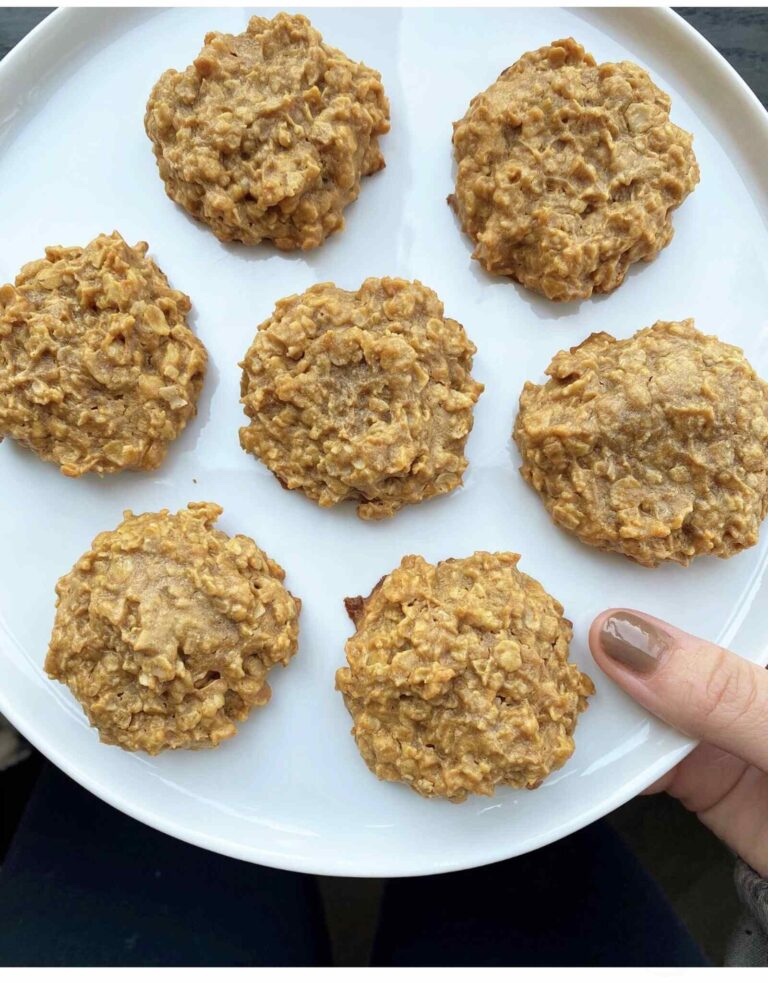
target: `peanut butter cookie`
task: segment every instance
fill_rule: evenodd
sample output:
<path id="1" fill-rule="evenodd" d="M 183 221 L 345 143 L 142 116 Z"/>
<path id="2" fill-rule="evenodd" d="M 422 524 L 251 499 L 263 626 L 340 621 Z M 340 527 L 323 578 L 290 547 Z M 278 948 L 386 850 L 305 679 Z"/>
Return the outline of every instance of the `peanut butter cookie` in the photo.
<path id="1" fill-rule="evenodd" d="M 271 699 L 266 675 L 275 664 L 286 665 L 296 652 L 300 602 L 283 587 L 284 571 L 245 535 L 230 537 L 213 527 L 223 509 L 213 503 L 191 503 L 186 510 L 133 515 L 129 510 L 116 530 L 98 534 L 91 548 L 57 584 L 57 614 L 45 665 L 46 673 L 69 686 L 104 743 L 155 754 L 167 749 L 213 747 L 236 733 L 236 724 Z"/>
<path id="2" fill-rule="evenodd" d="M 358 515 L 366 520 L 391 516 L 402 506 L 448 492 L 460 485 L 467 462 L 462 451 L 473 423 L 473 407 L 484 387 L 471 377 L 472 357 L 476 350 L 459 323 L 444 317 L 443 305 L 434 292 L 417 281 L 370 278 L 355 292 L 344 291 L 331 283 L 317 284 L 302 294 L 280 300 L 271 318 L 261 324 L 242 365 L 242 403 L 251 423 L 240 430 L 241 447 L 263 460 L 287 489 L 299 489 L 326 508 L 348 499 L 359 500 Z"/>
<path id="3" fill-rule="evenodd" d="M 473 255 L 489 272 L 506 275 L 556 301 L 570 301 L 613 290 L 621 284 L 631 263 L 652 260 L 673 238 L 671 215 L 698 183 L 699 173 L 690 135 L 669 121 L 671 100 L 642 69 L 630 62 L 596 64 L 594 58 L 570 37 L 525 54 L 471 103 L 463 119 L 454 124 L 453 142 L 458 169 L 455 194 L 449 198 L 465 231 L 476 243 Z"/>
<path id="4" fill-rule="evenodd" d="M 87 472 L 106 473 L 127 469 L 152 470 L 161 465 L 169 446 L 195 414 L 207 362 L 206 350 L 186 324 L 191 302 L 185 294 L 171 288 L 161 270 L 146 256 L 147 242 L 130 248 L 116 231 L 110 236 L 100 235 L 84 248 L 47 247 L 46 258 L 24 265 L 13 285 L 0 286 L 0 438 L 10 436 L 48 461 L 55 462 L 65 476 L 78 477 Z"/>
<path id="5" fill-rule="evenodd" d="M 354 721 L 352 733 L 368 767 L 381 779 L 404 782 L 423 796 L 441 796 L 460 803 L 471 793 L 492 795 L 497 785 L 534 789 L 573 754 L 576 720 L 594 689 L 590 679 L 567 661 L 572 628 L 559 603 L 536 581 L 517 570 L 518 554 L 478 552 L 465 559 L 449 559 L 432 566 L 419 556 L 405 556 L 399 567 L 378 583 L 368 598 L 348 598 L 345 605 L 357 629 L 346 645 L 347 667 L 337 670 L 336 684 Z"/>
<path id="6" fill-rule="evenodd" d="M 557 353 L 546 372 L 551 378 L 543 385 L 525 384 L 513 433 L 523 460 L 521 473 L 541 497 L 555 522 L 591 546 L 622 553 L 649 568 L 669 559 L 686 566 L 697 555 L 730 556 L 757 542 L 760 524 L 768 509 L 768 385 L 758 378 L 740 349 L 698 332 L 692 320 L 658 323 L 621 342 L 606 333 L 594 334 L 577 347 Z"/>
<path id="7" fill-rule="evenodd" d="M 377 138 L 389 130 L 389 106 L 378 73 L 327 45 L 305 17 L 281 13 L 271 20 L 253 16 L 243 34 L 208 33 L 198 58 L 184 71 L 167 70 L 155 85 L 148 102 L 145 123 L 169 197 L 208 225 L 219 239 L 255 244 L 266 238 L 282 250 L 309 249 L 320 245 L 332 232 L 343 228 L 343 209 L 358 197 L 361 178 L 385 167 Z"/>

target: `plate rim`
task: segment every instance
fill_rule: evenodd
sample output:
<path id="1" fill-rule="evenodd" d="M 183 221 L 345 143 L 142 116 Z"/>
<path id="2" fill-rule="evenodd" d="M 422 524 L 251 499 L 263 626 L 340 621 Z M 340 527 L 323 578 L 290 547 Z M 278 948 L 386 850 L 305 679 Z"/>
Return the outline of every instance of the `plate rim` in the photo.
<path id="1" fill-rule="evenodd" d="M 343 856 L 328 858 L 310 858 L 298 853 L 284 852 L 276 856 L 255 845 L 234 840 L 206 831 L 189 830 L 140 802 L 121 796 L 118 785 L 105 785 L 49 740 L 23 712 L 13 707 L 0 686 L 0 712 L 43 756 L 84 788 L 121 812 L 159 831 L 188 843 L 232 858 L 294 872 L 331 876 L 362 877 L 406 877 L 445 873 L 487 865 L 533 851 L 565 837 L 615 810 L 635 796 L 689 754 L 698 742 L 681 737 L 682 745 L 655 760 L 614 790 L 611 794 L 581 811 L 562 826 L 529 838 L 519 849 L 491 842 L 482 857 L 463 862 L 450 860 L 417 868 L 412 860 L 402 863 L 394 856 L 372 858 L 365 868 L 356 860 L 351 866 Z M 768 148 L 768 111 L 746 82 L 715 47 L 677 12 L 667 7 L 634 8 L 633 15 L 644 17 L 654 28 L 676 33 L 680 42 L 694 47 L 738 97 L 740 112 L 749 117 Z M 106 8 L 73 8 L 61 7 L 49 14 L 24 37 L 0 62 L 0 86 L 13 84 L 13 75 L 25 59 L 34 57 L 36 48 L 55 40 L 56 36 L 78 21 L 87 26 L 95 15 L 103 14 Z M 110 14 L 152 13 L 144 8 L 115 10 L 107 8 Z M 575 8 L 603 15 L 605 9 Z"/>

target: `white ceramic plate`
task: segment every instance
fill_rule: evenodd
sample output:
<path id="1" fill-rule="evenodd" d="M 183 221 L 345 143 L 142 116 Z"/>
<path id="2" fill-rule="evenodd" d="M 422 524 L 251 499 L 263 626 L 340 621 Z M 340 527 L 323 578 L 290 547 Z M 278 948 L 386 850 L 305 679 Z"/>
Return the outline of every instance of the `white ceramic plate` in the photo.
<path id="1" fill-rule="evenodd" d="M 586 627 L 605 606 L 627 605 L 652 611 L 765 664 L 768 614 L 760 594 L 768 541 L 728 561 L 701 559 L 691 567 L 645 570 L 622 558 L 592 551 L 554 527 L 542 505 L 520 477 L 509 431 L 524 380 L 540 379 L 553 352 L 602 329 L 623 337 L 658 320 L 694 316 L 700 328 L 742 346 L 761 375 L 768 376 L 768 178 L 768 121 L 754 96 L 713 49 L 677 17 L 665 10 L 313 10 L 309 16 L 331 44 L 381 70 L 392 109 L 392 133 L 382 141 L 388 168 L 364 183 L 359 201 L 346 211 L 347 229 L 308 255 L 222 244 L 165 197 L 142 121 L 147 94 L 164 68 L 187 66 L 208 29 L 241 31 L 249 15 L 241 10 L 69 10 L 53 15 L 0 64 L 0 283 L 52 243 L 81 244 L 116 227 L 131 242 L 146 238 L 157 262 L 194 303 L 194 326 L 210 351 L 211 365 L 198 414 L 156 474 L 70 480 L 7 440 L 0 448 L 0 707 L 44 754 L 98 796 L 146 823 L 203 847 L 272 866 L 329 874 L 396 876 L 438 872 L 488 863 L 542 846 L 594 820 L 626 801 L 682 757 L 692 745 L 639 710 L 596 670 L 586 648 Z M 505 791 L 459 805 L 421 799 L 404 786 L 377 782 L 363 763 L 349 734 L 350 721 L 332 682 L 351 628 L 341 601 L 347 595 L 366 592 L 408 552 L 435 560 L 479 550 L 519 550 L 522 568 L 562 601 L 576 628 L 572 657 L 596 679 L 597 693 L 578 726 L 576 754 L 536 792 Z M 601 61 L 629 58 L 645 66 L 673 98 L 672 120 L 693 132 L 703 181 L 675 216 L 675 240 L 653 264 L 637 267 L 613 296 L 561 307 L 480 270 L 444 199 L 452 189 L 451 121 L 462 117 L 469 100 L 523 52 L 572 33 Z M 288 669 L 273 672 L 273 700 L 217 751 L 167 753 L 154 760 L 101 745 L 66 688 L 47 680 L 41 668 L 54 614 L 54 585 L 101 530 L 114 528 L 126 507 L 140 513 L 203 499 L 224 505 L 223 530 L 249 534 L 287 569 L 287 584 L 303 601 L 300 652 Z M 488 387 L 476 410 L 465 488 L 447 497 L 406 509 L 391 521 L 364 525 L 349 506 L 327 511 L 282 488 L 266 469 L 239 450 L 239 360 L 276 299 L 327 279 L 353 289 L 368 275 L 419 278 L 435 289 L 478 346 L 474 375 Z"/>

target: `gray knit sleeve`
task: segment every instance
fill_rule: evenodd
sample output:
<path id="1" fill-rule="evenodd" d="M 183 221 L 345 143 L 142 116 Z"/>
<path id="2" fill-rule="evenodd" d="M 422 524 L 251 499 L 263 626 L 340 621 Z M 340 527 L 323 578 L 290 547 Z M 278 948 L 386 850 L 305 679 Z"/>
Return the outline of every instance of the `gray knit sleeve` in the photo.
<path id="1" fill-rule="evenodd" d="M 762 878 L 748 865 L 742 860 L 738 858 L 735 870 L 735 880 L 737 893 L 745 911 L 731 937 L 726 956 L 726 966 L 768 967 L 768 881 Z"/>

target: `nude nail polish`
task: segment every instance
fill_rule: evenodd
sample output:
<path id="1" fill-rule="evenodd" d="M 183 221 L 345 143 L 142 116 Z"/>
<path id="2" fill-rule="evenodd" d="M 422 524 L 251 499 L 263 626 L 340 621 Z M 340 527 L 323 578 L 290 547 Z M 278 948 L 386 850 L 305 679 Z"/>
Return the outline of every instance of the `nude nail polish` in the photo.
<path id="1" fill-rule="evenodd" d="M 657 625 L 636 614 L 625 611 L 615 611 L 607 618 L 601 627 L 600 636 L 603 649 L 609 656 L 635 672 L 646 675 L 654 671 L 672 646 L 672 637 Z"/>

